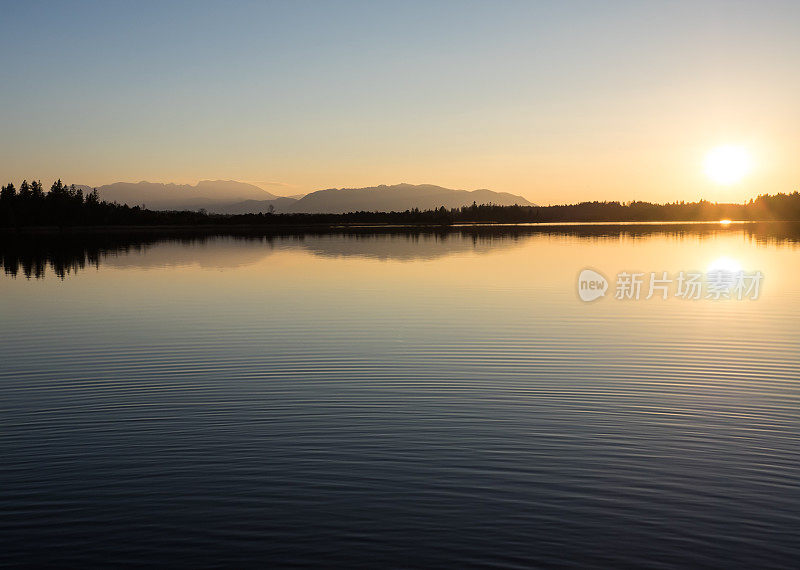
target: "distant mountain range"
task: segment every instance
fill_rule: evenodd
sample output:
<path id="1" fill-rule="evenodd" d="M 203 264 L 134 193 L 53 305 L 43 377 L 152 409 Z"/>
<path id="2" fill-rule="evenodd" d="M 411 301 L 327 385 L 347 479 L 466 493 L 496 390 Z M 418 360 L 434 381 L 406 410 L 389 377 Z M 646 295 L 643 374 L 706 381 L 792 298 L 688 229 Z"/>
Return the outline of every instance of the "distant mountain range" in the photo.
<path id="1" fill-rule="evenodd" d="M 101 199 L 130 205 L 142 205 L 155 210 L 180 210 L 205 208 L 212 212 L 216 207 L 251 200 L 257 201 L 274 200 L 280 198 L 254 185 L 239 182 L 219 180 L 215 181 L 203 180 L 194 185 L 182 185 L 144 182 L 132 183 L 120 182 L 99 187 L 97 189 Z"/>
<path id="2" fill-rule="evenodd" d="M 473 204 L 534 205 L 521 196 L 484 190 L 467 191 L 447 189 L 439 186 L 402 184 L 390 186 L 384 185 L 366 188 L 328 189 L 291 197 L 279 197 L 254 185 L 233 181 L 202 181 L 195 185 L 182 185 L 145 182 L 133 183 L 120 182 L 96 188 L 102 200 L 132 205 L 143 205 L 152 210 L 195 210 L 203 208 L 210 212 L 226 214 L 235 214 L 269 212 L 271 207 L 276 213 L 344 213 L 352 211 L 402 211 L 415 208 L 423 210 L 441 207 L 454 208 Z M 81 185 L 86 190 L 91 189 Z"/>
<path id="3" fill-rule="evenodd" d="M 505 193 L 499 193 L 484 189 L 472 191 L 449 189 L 433 185 L 398 184 L 391 186 L 382 185 L 374 187 L 351 189 L 332 189 L 316 191 L 305 196 L 292 205 L 287 211 L 314 213 L 344 213 L 352 211 L 402 211 L 415 208 L 423 210 L 441 207 L 452 208 L 470 205 L 474 202 L 480 204 L 515 205 L 533 205 L 523 197 Z"/>

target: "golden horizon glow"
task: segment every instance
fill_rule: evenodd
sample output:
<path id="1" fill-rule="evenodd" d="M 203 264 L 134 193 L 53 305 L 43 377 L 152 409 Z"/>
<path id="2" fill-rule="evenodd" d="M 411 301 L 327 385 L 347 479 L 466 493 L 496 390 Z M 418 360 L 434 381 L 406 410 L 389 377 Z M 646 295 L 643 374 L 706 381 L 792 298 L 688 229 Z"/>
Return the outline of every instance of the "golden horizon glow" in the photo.
<path id="1" fill-rule="evenodd" d="M 731 145 L 722 145 L 713 149 L 706 155 L 705 162 L 705 173 L 712 181 L 720 185 L 727 186 L 739 183 L 747 175 L 752 171 L 752 159 L 748 150 L 741 146 Z"/>

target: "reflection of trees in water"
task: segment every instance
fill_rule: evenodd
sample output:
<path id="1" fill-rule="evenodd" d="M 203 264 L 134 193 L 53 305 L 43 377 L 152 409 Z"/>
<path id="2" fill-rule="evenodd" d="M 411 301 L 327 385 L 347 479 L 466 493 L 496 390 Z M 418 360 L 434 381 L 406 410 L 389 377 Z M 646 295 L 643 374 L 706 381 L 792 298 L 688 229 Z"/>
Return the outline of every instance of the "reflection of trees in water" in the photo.
<path id="1" fill-rule="evenodd" d="M 271 244 L 277 238 L 272 235 L 222 235 L 191 232 L 184 233 L 171 231 L 166 233 L 148 232 L 144 233 L 74 234 L 15 234 L 0 235 L 0 264 L 7 275 L 16 276 L 21 275 L 27 278 L 43 278 L 49 271 L 61 279 L 91 267 L 98 268 L 104 262 L 114 259 L 120 259 L 138 254 L 139 258 L 147 261 L 140 266 L 158 265 L 149 261 L 147 256 L 162 244 L 178 244 L 190 249 L 194 246 L 211 243 L 223 238 L 240 242 Z"/>
<path id="2" fill-rule="evenodd" d="M 800 223 L 756 223 L 723 227 L 718 224 L 520 226 L 467 226 L 444 228 L 390 228 L 386 227 L 340 228 L 266 233 L 246 230 L 204 234 L 199 230 L 129 233 L 0 234 L 0 262 L 6 275 L 42 279 L 49 271 L 61 279 L 90 267 L 97 268 L 110 258 L 120 259 L 138 253 L 137 266 L 165 265 L 170 255 L 153 258 L 152 250 L 161 244 L 180 244 L 190 249 L 198 245 L 217 245 L 224 255 L 198 248 L 193 260 L 202 262 L 204 256 L 216 255 L 215 259 L 230 257 L 229 261 L 218 266 L 234 266 L 243 264 L 224 250 L 234 245 L 243 246 L 254 245 L 269 246 L 260 256 L 248 255 L 246 263 L 259 259 L 277 246 L 302 249 L 320 256 L 402 260 L 433 259 L 463 252 L 487 253 L 520 244 L 536 236 L 570 237 L 585 240 L 634 239 L 707 237 L 735 233 L 761 244 L 792 245 L 800 244 Z"/>
<path id="3" fill-rule="evenodd" d="M 12 236 L 3 236 L 0 240 L 0 261 L 6 274 L 16 276 L 20 274 L 28 278 L 43 278 L 50 271 L 61 279 L 89 267 L 97 267 L 110 256 L 125 256 L 133 254 L 144 254 L 161 243 L 170 242 L 189 246 L 206 241 L 213 236 L 193 235 L 174 235 L 167 236 L 155 234 L 114 234 L 39 234 Z"/>
<path id="4" fill-rule="evenodd" d="M 62 235 L 54 236 L 26 235 L 3 239 L 0 243 L 0 261 L 6 274 L 14 276 L 21 274 L 28 278 L 43 278 L 49 269 L 57 276 L 62 279 L 88 267 L 99 267 L 101 260 L 111 252 L 122 254 L 128 254 L 133 251 L 141 251 L 158 240 L 132 239 L 121 236 L 70 236 Z"/>

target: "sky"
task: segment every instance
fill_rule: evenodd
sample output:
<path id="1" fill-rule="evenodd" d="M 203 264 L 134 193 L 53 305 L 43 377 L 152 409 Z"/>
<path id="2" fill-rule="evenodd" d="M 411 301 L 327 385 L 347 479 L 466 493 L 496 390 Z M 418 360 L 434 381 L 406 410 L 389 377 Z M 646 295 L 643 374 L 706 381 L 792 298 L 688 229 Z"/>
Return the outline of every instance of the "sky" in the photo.
<path id="1" fill-rule="evenodd" d="M 71 3 L 0 0 L 0 177 L 3 183 L 33 178 L 96 186 L 117 181 L 193 183 L 203 179 L 233 179 L 254 183 L 275 194 L 290 195 L 326 188 L 421 182 L 468 190 L 481 188 L 514 193 L 541 204 L 599 200 L 688 200 L 741 201 L 760 194 L 800 190 L 800 1 L 707 2 L 449 1 L 121 2 L 110 0 Z M 737 145 L 750 155 L 753 169 L 739 182 L 722 186 L 704 173 L 705 155 L 720 145 Z"/>

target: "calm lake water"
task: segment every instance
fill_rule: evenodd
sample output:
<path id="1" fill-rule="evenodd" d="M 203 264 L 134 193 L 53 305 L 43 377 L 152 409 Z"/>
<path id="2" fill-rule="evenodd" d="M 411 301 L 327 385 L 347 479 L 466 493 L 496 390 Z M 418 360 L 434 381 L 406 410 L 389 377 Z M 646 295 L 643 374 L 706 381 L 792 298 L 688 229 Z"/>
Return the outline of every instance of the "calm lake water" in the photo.
<path id="1" fill-rule="evenodd" d="M 0 562 L 5 564 L 242 566 L 453 567 L 792 567 L 800 554 L 800 232 L 789 226 L 719 225 L 462 229 L 453 232 L 409 231 L 286 235 L 3 238 L 0 300 L 3 334 L 0 344 Z M 720 264 L 763 273 L 758 300 L 643 299 L 614 299 L 618 273 L 702 271 Z M 587 304 L 577 297 L 577 275 L 587 266 L 609 278 L 607 296 Z"/>

